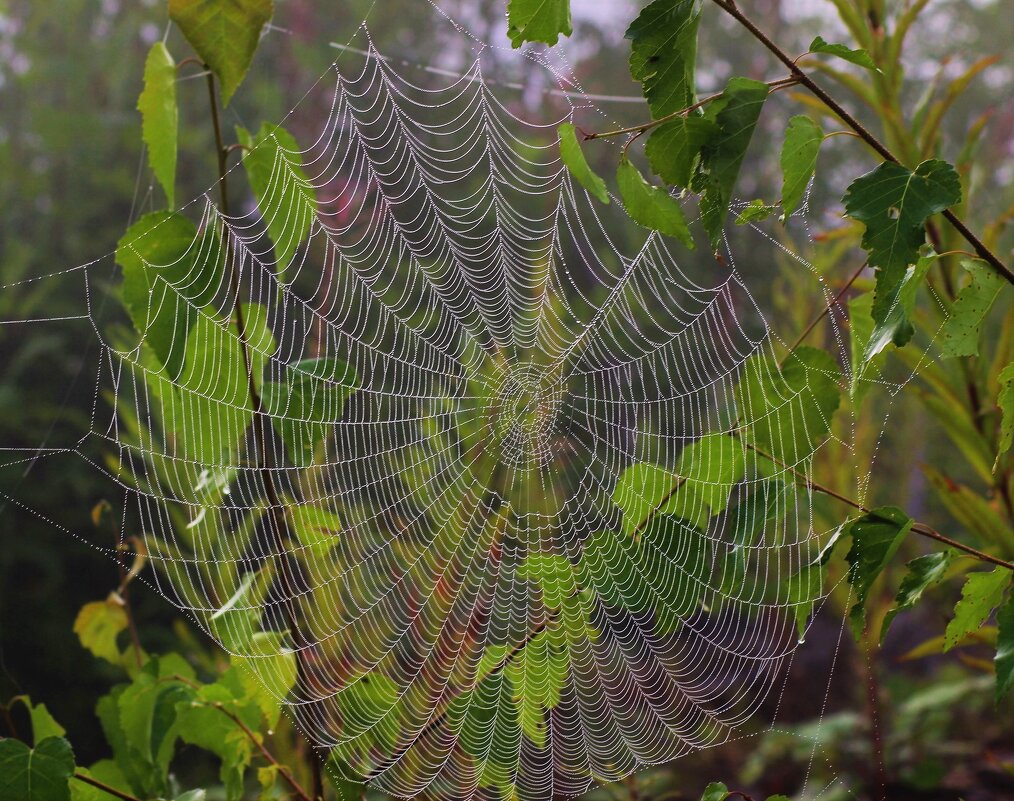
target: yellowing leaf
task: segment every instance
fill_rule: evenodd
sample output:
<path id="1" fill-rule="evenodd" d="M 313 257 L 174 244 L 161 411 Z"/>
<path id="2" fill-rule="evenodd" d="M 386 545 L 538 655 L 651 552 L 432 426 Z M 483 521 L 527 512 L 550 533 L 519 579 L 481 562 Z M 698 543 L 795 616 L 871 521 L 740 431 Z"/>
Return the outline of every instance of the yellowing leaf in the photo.
<path id="1" fill-rule="evenodd" d="M 978 355 L 978 344 L 981 327 L 986 316 L 1005 284 L 1004 279 L 986 263 L 977 259 L 962 259 L 961 265 L 970 275 L 970 282 L 960 290 L 944 323 L 941 333 L 941 352 L 944 357 L 953 357 Z"/>
<path id="2" fill-rule="evenodd" d="M 128 627 L 127 614 L 122 604 L 110 598 L 106 600 L 93 602 L 84 605 L 77 615 L 73 628 L 83 646 L 97 657 L 117 665 L 121 664 L 121 652 L 117 644 L 117 636 Z"/>
<path id="3" fill-rule="evenodd" d="M 163 188 L 170 208 L 174 205 L 174 190 L 177 154 L 178 111 L 176 97 L 176 65 L 163 41 L 157 41 L 151 48 L 147 57 L 144 70 L 144 87 L 138 99 L 137 107 L 142 115 L 142 137 L 147 150 L 149 163 L 156 177 Z"/>
<path id="4" fill-rule="evenodd" d="M 962 590 L 962 596 L 954 610 L 954 616 L 946 627 L 945 634 L 944 650 L 950 650 L 969 634 L 979 628 L 986 620 L 993 610 L 1000 604 L 1005 590 L 1011 581 L 1011 572 L 1003 567 L 997 567 L 990 572 L 980 571 L 968 574 Z"/>
<path id="5" fill-rule="evenodd" d="M 783 173 L 782 196 L 782 206 L 786 216 L 792 213 L 798 206 L 814 173 L 817 158 L 823 138 L 823 133 L 819 125 L 806 115 L 797 115 L 790 118 L 786 131 L 780 158 L 781 168 Z"/>

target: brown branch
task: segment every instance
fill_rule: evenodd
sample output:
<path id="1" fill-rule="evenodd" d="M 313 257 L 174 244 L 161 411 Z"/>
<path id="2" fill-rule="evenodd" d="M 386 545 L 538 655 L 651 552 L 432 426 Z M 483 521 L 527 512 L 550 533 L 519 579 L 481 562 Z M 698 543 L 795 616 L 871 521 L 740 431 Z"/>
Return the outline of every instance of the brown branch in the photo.
<path id="1" fill-rule="evenodd" d="M 758 41 L 789 69 L 791 75 L 821 101 L 876 152 L 886 160 L 898 164 L 903 163 L 889 149 L 796 64 L 794 60 L 761 30 L 731 0 L 713 0 L 714 3 L 744 26 Z M 941 213 L 972 247 L 980 257 L 1009 282 L 1014 284 L 1014 272 L 1008 267 L 950 210 L 945 210 Z"/>
<path id="2" fill-rule="evenodd" d="M 789 349 L 790 353 L 794 352 L 816 327 L 824 317 L 828 315 L 834 307 L 839 305 L 844 295 L 859 277 L 863 271 L 868 266 L 868 262 L 863 262 L 851 276 L 835 296 L 813 320 L 808 324 Z"/>
<path id="3" fill-rule="evenodd" d="M 141 799 L 119 790 L 89 776 L 87 776 L 79 772 L 75 772 L 72 776 L 74 779 L 98 789 L 105 793 L 122 801 L 141 801 Z"/>

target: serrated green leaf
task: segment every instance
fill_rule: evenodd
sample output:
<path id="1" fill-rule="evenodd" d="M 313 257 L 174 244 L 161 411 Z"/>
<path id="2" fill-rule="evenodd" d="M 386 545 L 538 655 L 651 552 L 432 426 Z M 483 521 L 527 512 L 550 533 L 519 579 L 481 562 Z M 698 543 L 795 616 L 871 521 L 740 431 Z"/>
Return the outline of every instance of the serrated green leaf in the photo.
<path id="1" fill-rule="evenodd" d="M 305 468 L 315 463 L 318 448 L 341 416 L 345 401 L 355 390 L 358 379 L 352 368 L 345 362 L 335 359 L 308 359 L 289 365 L 286 370 L 284 382 L 266 382 L 262 392 L 265 409 L 272 419 L 272 423 L 285 445 L 287 454 L 294 464 Z"/>
<path id="2" fill-rule="evenodd" d="M 146 59 L 144 71 L 144 87 L 138 99 L 137 106 L 142 115 L 142 138 L 147 149 L 148 161 L 157 179 L 163 188 L 170 208 L 174 206 L 174 194 L 177 154 L 178 112 L 176 97 L 176 65 L 163 41 L 157 41 L 151 48 Z"/>
<path id="3" fill-rule="evenodd" d="M 868 53 L 862 49 L 851 49 L 842 44 L 829 44 L 818 35 L 810 44 L 808 50 L 812 53 L 820 53 L 832 55 L 872 71 L 880 71 Z"/>
<path id="4" fill-rule="evenodd" d="M 682 188 L 689 188 L 703 144 L 717 134 L 719 129 L 715 122 L 698 113 L 684 117 L 680 116 L 657 127 L 651 133 L 645 146 L 645 154 L 654 173 L 667 183 Z"/>
<path id="5" fill-rule="evenodd" d="M 800 347 L 787 356 L 781 369 L 770 356 L 754 356 L 744 364 L 737 390 L 737 403 L 741 420 L 747 427 L 746 438 L 762 451 L 789 465 L 795 465 L 814 452 L 828 434 L 832 417 L 840 402 L 840 371 L 834 358 L 827 352 L 816 348 Z"/>
<path id="6" fill-rule="evenodd" d="M 73 752 L 68 741 L 62 738 L 51 737 L 44 740 L 32 749 L 17 739 L 9 738 L 0 740 L 0 801 L 70 801 L 69 781 L 74 772 L 75 762 Z"/>
<path id="7" fill-rule="evenodd" d="M 626 30 L 625 37 L 631 41 L 630 72 L 634 80 L 641 82 L 643 94 L 655 119 L 689 107 L 695 99 L 695 65 L 700 9 L 698 0 L 655 0 L 642 10 Z"/>
<path id="8" fill-rule="evenodd" d="M 1002 414 L 1000 426 L 1000 434 L 997 446 L 997 458 L 993 468 L 994 472 L 997 468 L 1000 456 L 1010 449 L 1014 435 L 1014 361 L 1005 367 L 998 375 L 998 383 L 1000 387 L 997 402 Z"/>
<path id="9" fill-rule="evenodd" d="M 746 225 L 755 222 L 763 221 L 769 217 L 776 211 L 778 207 L 766 204 L 763 200 L 755 199 L 741 209 L 735 220 L 735 225 Z"/>
<path id="10" fill-rule="evenodd" d="M 123 604 L 111 598 L 103 601 L 90 602 L 82 607 L 75 620 L 73 629 L 82 645 L 94 655 L 118 666 L 122 663 L 121 652 L 117 643 L 117 636 L 128 627 L 128 619 Z"/>
<path id="11" fill-rule="evenodd" d="M 781 168 L 783 173 L 782 194 L 782 205 L 785 216 L 789 215 L 799 206 L 815 170 L 817 158 L 824 136 L 821 127 L 809 117 L 804 115 L 798 115 L 790 118 L 786 131 L 780 157 Z"/>
<path id="12" fill-rule="evenodd" d="M 914 606 L 920 599 L 925 591 L 941 581 L 957 556 L 957 552 L 951 549 L 924 555 L 907 562 L 907 572 L 901 583 L 892 607 L 885 616 L 880 635 L 882 643 L 892 622 L 897 614 Z"/>
<path id="13" fill-rule="evenodd" d="M 507 6 L 508 28 L 508 35 L 514 48 L 519 48 L 525 42 L 541 42 L 551 45 L 557 44 L 559 35 L 570 36 L 572 32 L 570 8 L 570 0 L 508 0 Z"/>
<path id="14" fill-rule="evenodd" d="M 851 183 L 844 196 L 845 213 L 866 226 L 861 245 L 868 253 L 870 266 L 877 270 L 876 296 L 873 307 L 874 321 L 883 322 L 893 304 L 898 286 L 905 274 L 907 267 L 918 260 L 920 248 L 926 241 L 925 224 L 930 217 L 962 201 L 960 178 L 952 166 L 941 160 L 923 161 L 913 172 L 900 164 L 886 162 Z"/>
<path id="15" fill-rule="evenodd" d="M 219 0 L 169 0 L 169 15 L 199 56 L 217 76 L 221 84 L 223 105 L 227 105 L 248 71 L 265 25 L 270 21 L 273 13 L 273 0 L 230 0 L 226 3 Z"/>
<path id="16" fill-rule="evenodd" d="M 960 599 L 954 609 L 954 616 L 949 622 L 945 630 L 944 641 L 944 650 L 949 651 L 970 633 L 981 627 L 991 613 L 1001 602 L 1005 590 L 1011 582 L 1011 572 L 1003 567 L 998 567 L 988 572 L 982 571 L 974 572 L 967 575 Z"/>
<path id="17" fill-rule="evenodd" d="M 713 247 L 718 248 L 736 181 L 760 114 L 769 91 L 767 84 L 742 77 L 733 77 L 728 83 L 720 97 L 708 104 L 704 116 L 716 124 L 719 131 L 702 146 L 698 167 L 690 186 L 693 190 L 701 193 L 700 207 L 701 219 Z"/>
<path id="18" fill-rule="evenodd" d="M 558 127 L 558 131 L 561 159 L 573 177 L 591 194 L 605 204 L 609 204 L 609 195 L 604 182 L 598 175 L 594 173 L 586 160 L 577 138 L 575 125 L 568 123 L 563 123 Z"/>
<path id="19" fill-rule="evenodd" d="M 970 280 L 959 292 L 944 322 L 941 332 L 941 356 L 946 357 L 964 357 L 978 355 L 978 344 L 981 327 L 986 316 L 1005 284 L 1004 279 L 986 263 L 977 259 L 961 259 L 961 265 L 970 274 Z"/>
<path id="20" fill-rule="evenodd" d="M 281 127 L 264 123 L 254 137 L 246 129 L 237 126 L 237 139 L 246 148 L 242 162 L 251 187 L 257 200 L 259 209 L 275 248 L 276 272 L 282 277 L 298 248 L 308 235 L 317 210 L 316 198 L 301 164 L 298 145 L 290 133 Z"/>
<path id="21" fill-rule="evenodd" d="M 889 562 L 910 530 L 914 521 L 898 507 L 880 507 L 849 522 L 847 532 L 851 537 L 852 543 L 846 559 L 849 565 L 848 579 L 856 596 L 856 601 L 849 614 L 853 633 L 857 640 L 861 637 L 865 627 L 865 604 L 868 594 L 877 578 Z"/>
<path id="22" fill-rule="evenodd" d="M 998 704 L 1006 695 L 1014 683 L 1014 593 L 1011 593 L 1007 600 L 997 612 L 997 625 L 998 631 L 995 658 L 994 662 L 996 671 L 996 700 Z"/>
<path id="23" fill-rule="evenodd" d="M 617 172 L 617 183 L 626 211 L 632 220 L 642 226 L 677 239 L 690 249 L 694 249 L 694 243 L 680 204 L 664 189 L 647 183 L 637 168 L 625 158 L 620 161 Z"/>

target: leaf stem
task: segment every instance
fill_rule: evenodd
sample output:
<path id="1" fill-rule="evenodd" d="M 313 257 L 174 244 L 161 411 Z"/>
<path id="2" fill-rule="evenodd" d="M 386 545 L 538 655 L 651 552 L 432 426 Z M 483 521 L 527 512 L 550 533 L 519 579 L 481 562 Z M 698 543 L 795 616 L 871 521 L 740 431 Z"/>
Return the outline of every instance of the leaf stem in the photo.
<path id="1" fill-rule="evenodd" d="M 72 778 L 96 788 L 105 793 L 122 801 L 141 801 L 141 799 L 119 790 L 91 777 L 75 771 Z"/>
<path id="2" fill-rule="evenodd" d="M 757 40 L 787 67 L 797 83 L 804 86 L 821 101 L 876 152 L 886 160 L 898 164 L 903 163 L 895 155 L 826 91 L 803 71 L 792 58 L 762 31 L 730 0 L 713 0 L 714 3 L 744 26 Z M 950 210 L 945 210 L 941 213 L 972 247 L 980 257 L 1009 282 L 1014 284 L 1014 272 L 1008 267 Z"/>

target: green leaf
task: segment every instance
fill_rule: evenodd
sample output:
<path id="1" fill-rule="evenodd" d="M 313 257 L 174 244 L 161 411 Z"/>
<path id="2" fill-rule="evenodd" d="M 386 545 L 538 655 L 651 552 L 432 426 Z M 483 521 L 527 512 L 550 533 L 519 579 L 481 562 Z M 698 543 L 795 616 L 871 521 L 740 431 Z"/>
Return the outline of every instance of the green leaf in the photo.
<path id="1" fill-rule="evenodd" d="M 525 735 L 541 748 L 545 746 L 547 727 L 544 712 L 557 706 L 567 677 L 569 662 L 569 651 L 552 640 L 548 631 L 544 631 L 536 636 L 507 663 L 504 671 L 512 687 L 512 698 L 516 706 L 520 726 Z"/>
<path id="2" fill-rule="evenodd" d="M 265 25 L 269 22 L 273 13 L 273 0 L 169 0 L 169 15 L 199 56 L 217 76 L 221 84 L 223 105 L 227 105 L 248 71 Z"/>
<path id="3" fill-rule="evenodd" d="M 298 145 L 290 133 L 281 127 L 264 123 L 255 138 L 243 127 L 236 128 L 238 140 L 246 148 L 243 158 L 244 168 L 275 249 L 277 274 L 283 275 L 301 243 L 308 236 L 317 208 L 314 192 L 301 165 Z"/>
<path id="4" fill-rule="evenodd" d="M 998 629 L 995 659 L 995 666 L 997 678 L 996 685 L 996 700 L 998 704 L 1006 695 L 1014 683 L 1014 593 L 1012 593 L 997 614 L 997 623 Z"/>
<path id="5" fill-rule="evenodd" d="M 43 703 L 33 704 L 30 698 L 26 695 L 21 695 L 12 699 L 8 706 L 12 707 L 17 701 L 23 704 L 29 715 L 32 728 L 32 741 L 36 746 L 42 741 L 51 737 L 61 737 L 66 734 L 65 728 L 58 723 Z"/>
<path id="6" fill-rule="evenodd" d="M 944 322 L 941 333 L 941 353 L 943 357 L 964 357 L 978 355 L 978 346 L 980 331 L 985 318 L 1005 283 L 1001 275 L 984 262 L 977 259 L 961 259 L 961 265 L 970 275 L 970 282 L 960 290 Z"/>
<path id="7" fill-rule="evenodd" d="M 131 787 L 119 766 L 112 759 L 105 759 L 97 762 L 87 768 L 77 767 L 75 772 L 95 779 L 113 788 L 129 794 Z M 111 796 L 105 791 L 80 781 L 70 781 L 70 793 L 71 801 L 110 801 Z"/>
<path id="8" fill-rule="evenodd" d="M 529 553 L 517 571 L 518 578 L 531 581 L 539 587 L 546 608 L 552 610 L 560 609 L 566 598 L 575 592 L 577 588 L 574 577 L 574 567 L 567 558 L 559 554 L 547 553 Z"/>
<path id="9" fill-rule="evenodd" d="M 344 726 L 342 734 L 345 741 L 333 749 L 334 754 L 345 761 L 356 771 L 362 774 L 369 773 L 375 764 L 374 755 L 378 751 L 389 754 L 397 748 L 401 729 L 401 716 L 398 707 L 400 692 L 397 684 L 387 676 L 376 672 L 360 676 L 341 690 L 337 697 L 337 704 Z"/>
<path id="10" fill-rule="evenodd" d="M 32 749 L 20 741 L 12 738 L 0 740 L 0 801 L 70 801 L 69 781 L 74 772 L 75 762 L 73 752 L 68 741 L 62 738 L 51 737 L 44 740 Z"/>
<path id="11" fill-rule="evenodd" d="M 245 692 L 244 699 L 252 699 L 262 711 L 267 729 L 273 729 L 277 726 L 283 702 L 295 685 L 297 678 L 297 666 L 296 653 L 284 643 L 288 635 L 281 632 L 258 632 L 251 639 L 247 654 L 232 654 L 230 662 L 240 668 L 238 674 L 242 688 Z"/>
<path id="12" fill-rule="evenodd" d="M 163 405 L 164 425 L 175 434 L 177 447 L 186 457 L 206 465 L 236 464 L 243 435 L 253 416 L 244 346 L 248 349 L 251 369 L 255 384 L 259 383 L 266 362 L 275 349 L 274 339 L 268 326 L 267 309 L 257 304 L 244 305 L 245 343 L 240 339 L 234 322 L 228 323 L 215 317 L 215 309 L 210 306 L 197 315 L 186 341 L 183 367 L 175 384 L 162 386 L 158 389 Z"/>
<path id="13" fill-rule="evenodd" d="M 225 268 L 221 250 L 214 232 L 209 230 L 199 234 L 193 223 L 182 215 L 169 212 L 156 212 L 144 216 L 128 229 L 118 243 L 115 259 L 123 271 L 122 300 L 135 328 L 167 372 L 169 379 L 176 380 L 183 365 L 187 335 L 197 316 L 196 308 L 211 303 L 220 288 Z"/>
<path id="14" fill-rule="evenodd" d="M 173 801 L 205 801 L 207 797 L 207 791 L 203 789 L 194 789 L 177 796 Z"/>
<path id="15" fill-rule="evenodd" d="M 785 359 L 781 370 L 770 356 L 754 356 L 744 364 L 737 392 L 740 419 L 748 426 L 747 438 L 761 450 L 788 465 L 795 465 L 810 455 L 823 442 L 830 430 L 831 419 L 840 402 L 840 371 L 834 358 L 826 351 L 804 346 L 796 349 Z"/>
<path id="16" fill-rule="evenodd" d="M 561 158 L 573 177 L 591 194 L 603 203 L 609 204 L 609 195 L 604 182 L 589 166 L 577 139 L 575 125 L 568 123 L 563 123 L 558 128 L 559 143 Z"/>
<path id="17" fill-rule="evenodd" d="M 687 108 L 695 102 L 695 65 L 698 29 L 700 18 L 700 4 L 695 0 L 655 0 L 642 10 L 626 30 L 625 37 L 631 41 L 630 72 L 634 80 L 641 82 L 643 94 L 655 119 Z"/>
<path id="18" fill-rule="evenodd" d="M 898 507 L 880 507 L 849 522 L 847 533 L 852 537 L 852 544 L 846 558 L 849 565 L 848 579 L 855 593 L 856 601 L 850 612 L 850 621 L 855 638 L 859 640 L 865 627 L 865 601 L 875 581 L 894 555 L 912 526 L 914 521 Z"/>
<path id="19" fill-rule="evenodd" d="M 1004 591 L 1011 582 L 1011 572 L 1003 567 L 998 567 L 988 572 L 981 571 L 968 574 L 962 590 L 962 596 L 955 607 L 954 616 L 949 622 L 945 630 L 944 651 L 950 650 L 969 634 L 982 626 L 993 610 L 1001 603 Z"/>
<path id="20" fill-rule="evenodd" d="M 866 69 L 879 72 L 879 69 L 868 53 L 862 49 L 850 49 L 842 44 L 829 44 L 818 35 L 811 43 L 808 49 L 809 53 L 817 53 L 830 54 L 862 67 Z"/>
<path id="21" fill-rule="evenodd" d="M 755 222 L 763 221 L 769 217 L 777 210 L 777 206 L 765 204 L 763 200 L 759 199 L 755 199 L 742 208 L 736 218 L 735 225 L 746 225 Z"/>
<path id="22" fill-rule="evenodd" d="M 905 275 L 906 268 L 918 260 L 920 247 L 926 242 L 925 223 L 932 215 L 960 202 L 962 194 L 959 176 L 952 166 L 941 160 L 929 160 L 921 163 L 914 172 L 899 164 L 886 162 L 851 183 L 844 196 L 845 213 L 866 226 L 861 245 L 868 253 L 870 267 L 877 269 L 877 281 L 873 312 L 874 321 L 883 322 L 893 304 L 898 286 Z"/>
<path id="23" fill-rule="evenodd" d="M 689 188 L 697 164 L 702 146 L 718 133 L 719 129 L 716 123 L 700 114 L 692 114 L 685 117 L 680 116 L 659 126 L 653 130 L 645 146 L 645 154 L 654 173 L 667 183 L 682 188 Z"/>
<path id="24" fill-rule="evenodd" d="M 806 565 L 786 580 L 786 603 L 791 605 L 799 637 L 803 638 L 815 605 L 821 594 L 822 587 L 821 572 L 817 565 Z"/>
<path id="25" fill-rule="evenodd" d="M 122 665 L 121 652 L 117 643 L 117 636 L 128 627 L 128 618 L 123 605 L 111 597 L 103 601 L 90 602 L 82 607 L 75 620 L 73 629 L 82 645 L 95 656 L 116 665 Z"/>
<path id="26" fill-rule="evenodd" d="M 137 106 L 142 115 L 142 138 L 147 149 L 148 160 L 155 175 L 165 192 L 169 207 L 173 208 L 177 152 L 178 113 L 176 95 L 176 65 L 163 41 L 157 41 L 151 48 L 146 59 L 144 71 L 144 87 L 138 99 Z"/>
<path id="27" fill-rule="evenodd" d="M 542 42 L 552 46 L 557 43 L 559 35 L 570 36 L 572 32 L 570 9 L 570 0 L 509 0 L 507 5 L 508 35 L 514 48 L 519 48 L 525 42 Z"/>
<path id="28" fill-rule="evenodd" d="M 618 166 L 617 175 L 618 186 L 626 211 L 633 221 L 644 227 L 677 239 L 690 249 L 694 249 L 694 243 L 680 205 L 665 189 L 654 186 L 646 182 L 637 168 L 624 157 Z"/>
<path id="29" fill-rule="evenodd" d="M 918 289 L 922 286 L 930 267 L 937 258 L 937 254 L 932 252 L 920 257 L 915 265 L 907 267 L 900 281 L 888 291 L 885 301 L 886 312 L 882 313 L 879 321 L 874 325 L 863 354 L 863 362 L 868 363 L 891 344 L 901 348 L 910 341 L 915 329 L 911 323 Z M 873 304 L 870 310 L 872 320 Z"/>
<path id="30" fill-rule="evenodd" d="M 720 782 L 711 782 L 705 789 L 701 797 L 701 801 L 725 801 L 729 796 L 729 791 L 726 785 Z"/>
<path id="31" fill-rule="evenodd" d="M 262 393 L 266 411 L 271 415 L 273 424 L 283 441 L 290 459 L 298 467 L 308 467 L 315 462 L 317 449 L 340 418 L 345 400 L 354 392 L 357 382 L 356 374 L 349 365 L 336 359 L 308 359 L 288 365 L 284 383 L 266 381 Z"/>
<path id="32" fill-rule="evenodd" d="M 338 533 L 342 530 L 341 521 L 337 514 L 323 506 L 312 504 L 298 504 L 286 508 L 290 525 L 299 542 L 306 548 L 314 560 L 327 559 L 333 548 L 339 541 Z"/>
<path id="33" fill-rule="evenodd" d="M 926 590 L 940 582 L 944 577 L 957 556 L 957 552 L 952 549 L 947 549 L 942 551 L 928 554 L 909 561 L 906 566 L 908 571 L 902 581 L 894 600 L 894 604 L 885 616 L 880 635 L 882 643 L 892 622 L 897 614 L 912 607 L 919 601 Z"/>
<path id="34" fill-rule="evenodd" d="M 1000 456 L 1010 448 L 1014 437 L 1014 361 L 1005 367 L 998 375 L 998 381 L 1000 388 L 998 395 L 997 403 L 1002 413 L 999 438 L 997 446 L 997 457 L 993 470 L 996 471 Z"/>
<path id="35" fill-rule="evenodd" d="M 819 125 L 806 115 L 797 115 L 790 118 L 786 131 L 780 157 L 781 168 L 783 173 L 782 194 L 782 205 L 785 216 L 790 215 L 800 204 L 815 170 L 817 158 L 824 135 Z"/>
<path id="36" fill-rule="evenodd" d="M 713 248 L 717 249 L 739 172 L 769 90 L 765 83 L 741 77 L 733 77 L 728 83 L 720 97 L 708 104 L 704 115 L 718 126 L 718 132 L 704 144 L 691 188 L 701 193 L 700 209 L 702 221 L 710 239 Z"/>
<path id="37" fill-rule="evenodd" d="M 228 685 L 231 670 L 216 683 L 202 687 L 193 700 L 181 702 L 177 708 L 178 734 L 183 741 L 213 753 L 221 760 L 220 777 L 226 788 L 226 799 L 237 801 L 242 797 L 244 788 L 244 774 L 253 757 L 253 745 L 239 726 L 215 705 L 219 704 L 240 719 L 252 730 L 257 731 L 261 721 L 260 711 L 255 703 L 237 700 L 236 689 Z M 237 678 L 232 674 L 234 683 Z"/>

